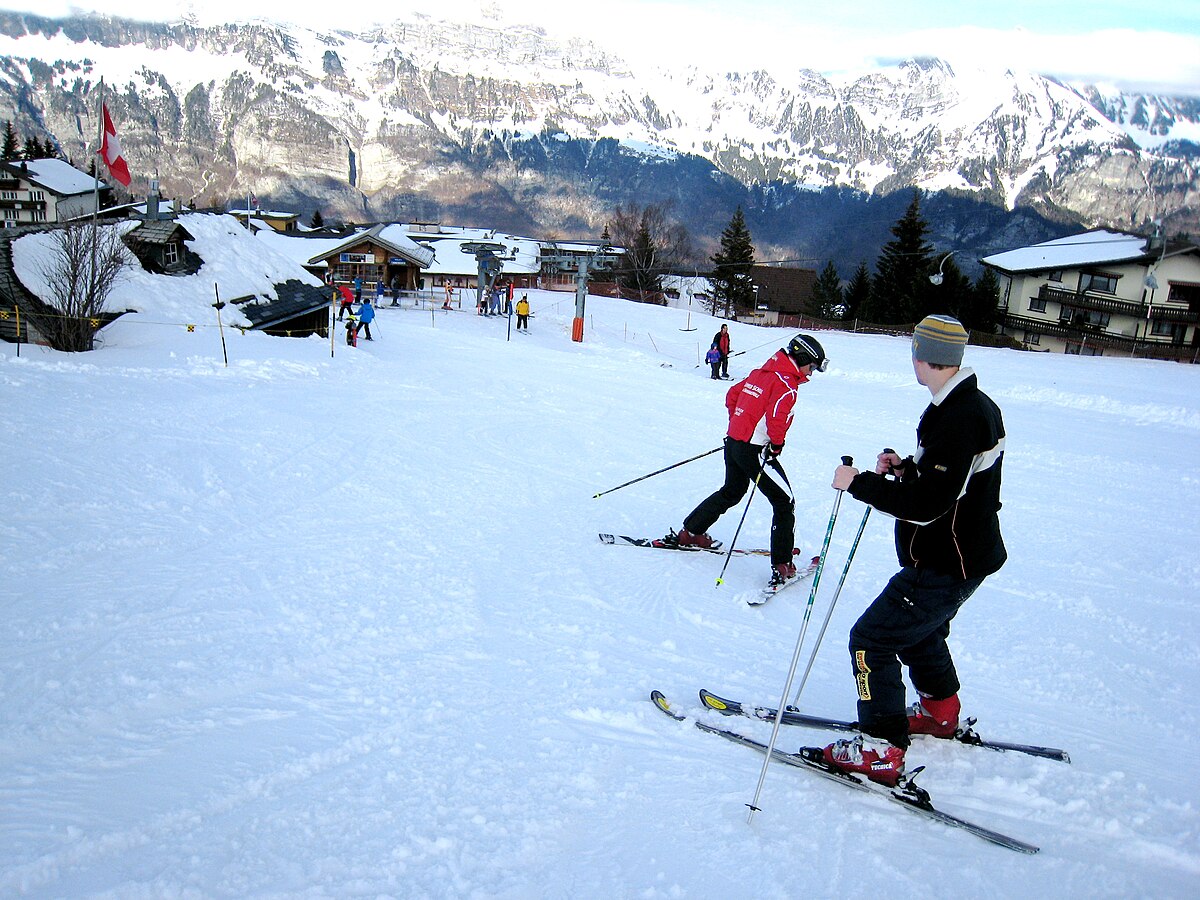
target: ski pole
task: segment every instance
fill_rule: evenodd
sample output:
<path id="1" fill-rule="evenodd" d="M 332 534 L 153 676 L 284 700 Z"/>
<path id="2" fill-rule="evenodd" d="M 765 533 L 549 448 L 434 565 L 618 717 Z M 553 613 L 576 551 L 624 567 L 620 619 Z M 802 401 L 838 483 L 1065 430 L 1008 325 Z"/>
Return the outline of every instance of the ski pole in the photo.
<path id="1" fill-rule="evenodd" d="M 650 473 L 626 482 L 615 487 L 592 495 L 594 499 L 628 486 L 647 479 L 667 471 L 723 450 L 723 445 L 706 452 L 705 452 Z"/>
<path id="2" fill-rule="evenodd" d="M 857 549 L 871 512 L 872 507 L 868 506 L 861 521 L 830 604 L 817 637 L 807 665 L 793 699 L 791 708 L 798 708 L 799 700 L 815 661 L 816 655 L 825 635 L 835 607 L 839 598 Z M 884 448 L 884 453 L 896 453 L 892 448 Z"/>
<path id="3" fill-rule="evenodd" d="M 793 681 L 805 635 L 809 622 L 825 560 L 838 514 L 843 492 L 839 490 L 836 494 L 835 500 L 828 524 L 799 634 L 795 646 L 790 665 L 788 674 L 774 720 L 772 732 L 753 799 L 747 806 L 751 809 L 746 823 L 751 825 L 755 813 L 759 810 L 758 804 L 782 721 L 784 708 Z M 854 464 L 851 456 L 842 456 L 842 464 L 848 466 Z"/>

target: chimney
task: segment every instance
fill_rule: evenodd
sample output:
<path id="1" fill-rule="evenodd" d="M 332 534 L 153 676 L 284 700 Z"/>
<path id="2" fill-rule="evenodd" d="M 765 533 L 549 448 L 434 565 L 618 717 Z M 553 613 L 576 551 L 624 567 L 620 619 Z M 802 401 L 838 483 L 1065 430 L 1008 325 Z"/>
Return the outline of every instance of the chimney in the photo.
<path id="1" fill-rule="evenodd" d="M 159 209 L 160 201 L 159 184 L 156 178 L 150 181 L 149 193 L 147 199 L 147 206 L 146 221 L 156 221 L 160 219 Z"/>

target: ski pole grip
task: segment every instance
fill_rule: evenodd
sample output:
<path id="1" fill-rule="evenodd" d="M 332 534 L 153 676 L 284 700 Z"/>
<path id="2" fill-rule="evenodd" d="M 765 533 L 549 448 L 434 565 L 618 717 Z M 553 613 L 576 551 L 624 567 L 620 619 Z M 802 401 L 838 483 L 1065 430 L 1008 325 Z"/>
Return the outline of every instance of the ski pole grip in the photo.
<path id="1" fill-rule="evenodd" d="M 841 458 L 842 464 L 846 466 L 853 466 L 853 458 L 848 455 L 843 455 Z"/>
<path id="2" fill-rule="evenodd" d="M 896 454 L 896 451 L 892 448 L 886 446 L 883 450 L 883 453 L 888 454 Z M 888 474 L 894 476 L 895 476 L 895 470 L 894 466 L 889 466 Z"/>

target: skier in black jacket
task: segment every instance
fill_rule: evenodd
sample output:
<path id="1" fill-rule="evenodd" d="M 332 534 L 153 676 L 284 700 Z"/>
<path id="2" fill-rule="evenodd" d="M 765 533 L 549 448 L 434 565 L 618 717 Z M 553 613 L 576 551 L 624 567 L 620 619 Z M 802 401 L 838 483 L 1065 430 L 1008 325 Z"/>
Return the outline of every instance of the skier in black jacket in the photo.
<path id="1" fill-rule="evenodd" d="M 987 576 L 1000 569 L 1007 557 L 999 527 L 1001 472 L 1005 435 L 1000 408 L 979 389 L 973 371 L 960 367 L 968 336 L 959 321 L 946 316 L 928 316 L 916 327 L 911 348 L 916 379 L 934 395 L 917 426 L 918 450 L 905 460 L 890 451 L 879 455 L 875 472 L 861 472 L 847 465 L 836 468 L 832 486 L 894 517 L 897 554 L 902 567 L 852 628 L 849 645 L 858 693 L 858 720 L 865 735 L 833 743 L 824 749 L 827 762 L 891 786 L 900 781 L 910 732 L 952 738 L 959 722 L 958 678 L 946 641 L 954 615 Z M 901 664 L 906 665 L 920 699 L 906 710 Z"/>

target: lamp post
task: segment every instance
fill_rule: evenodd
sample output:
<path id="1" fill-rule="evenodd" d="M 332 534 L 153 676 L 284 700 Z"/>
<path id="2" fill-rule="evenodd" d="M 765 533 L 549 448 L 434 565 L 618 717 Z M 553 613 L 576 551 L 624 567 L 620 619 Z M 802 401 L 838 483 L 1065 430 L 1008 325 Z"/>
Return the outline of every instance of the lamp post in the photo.
<path id="1" fill-rule="evenodd" d="M 938 272 L 929 276 L 929 280 L 934 286 L 939 286 L 943 283 L 944 277 L 944 265 L 947 260 L 956 253 L 963 252 L 959 250 L 954 250 L 944 256 L 939 263 Z"/>

